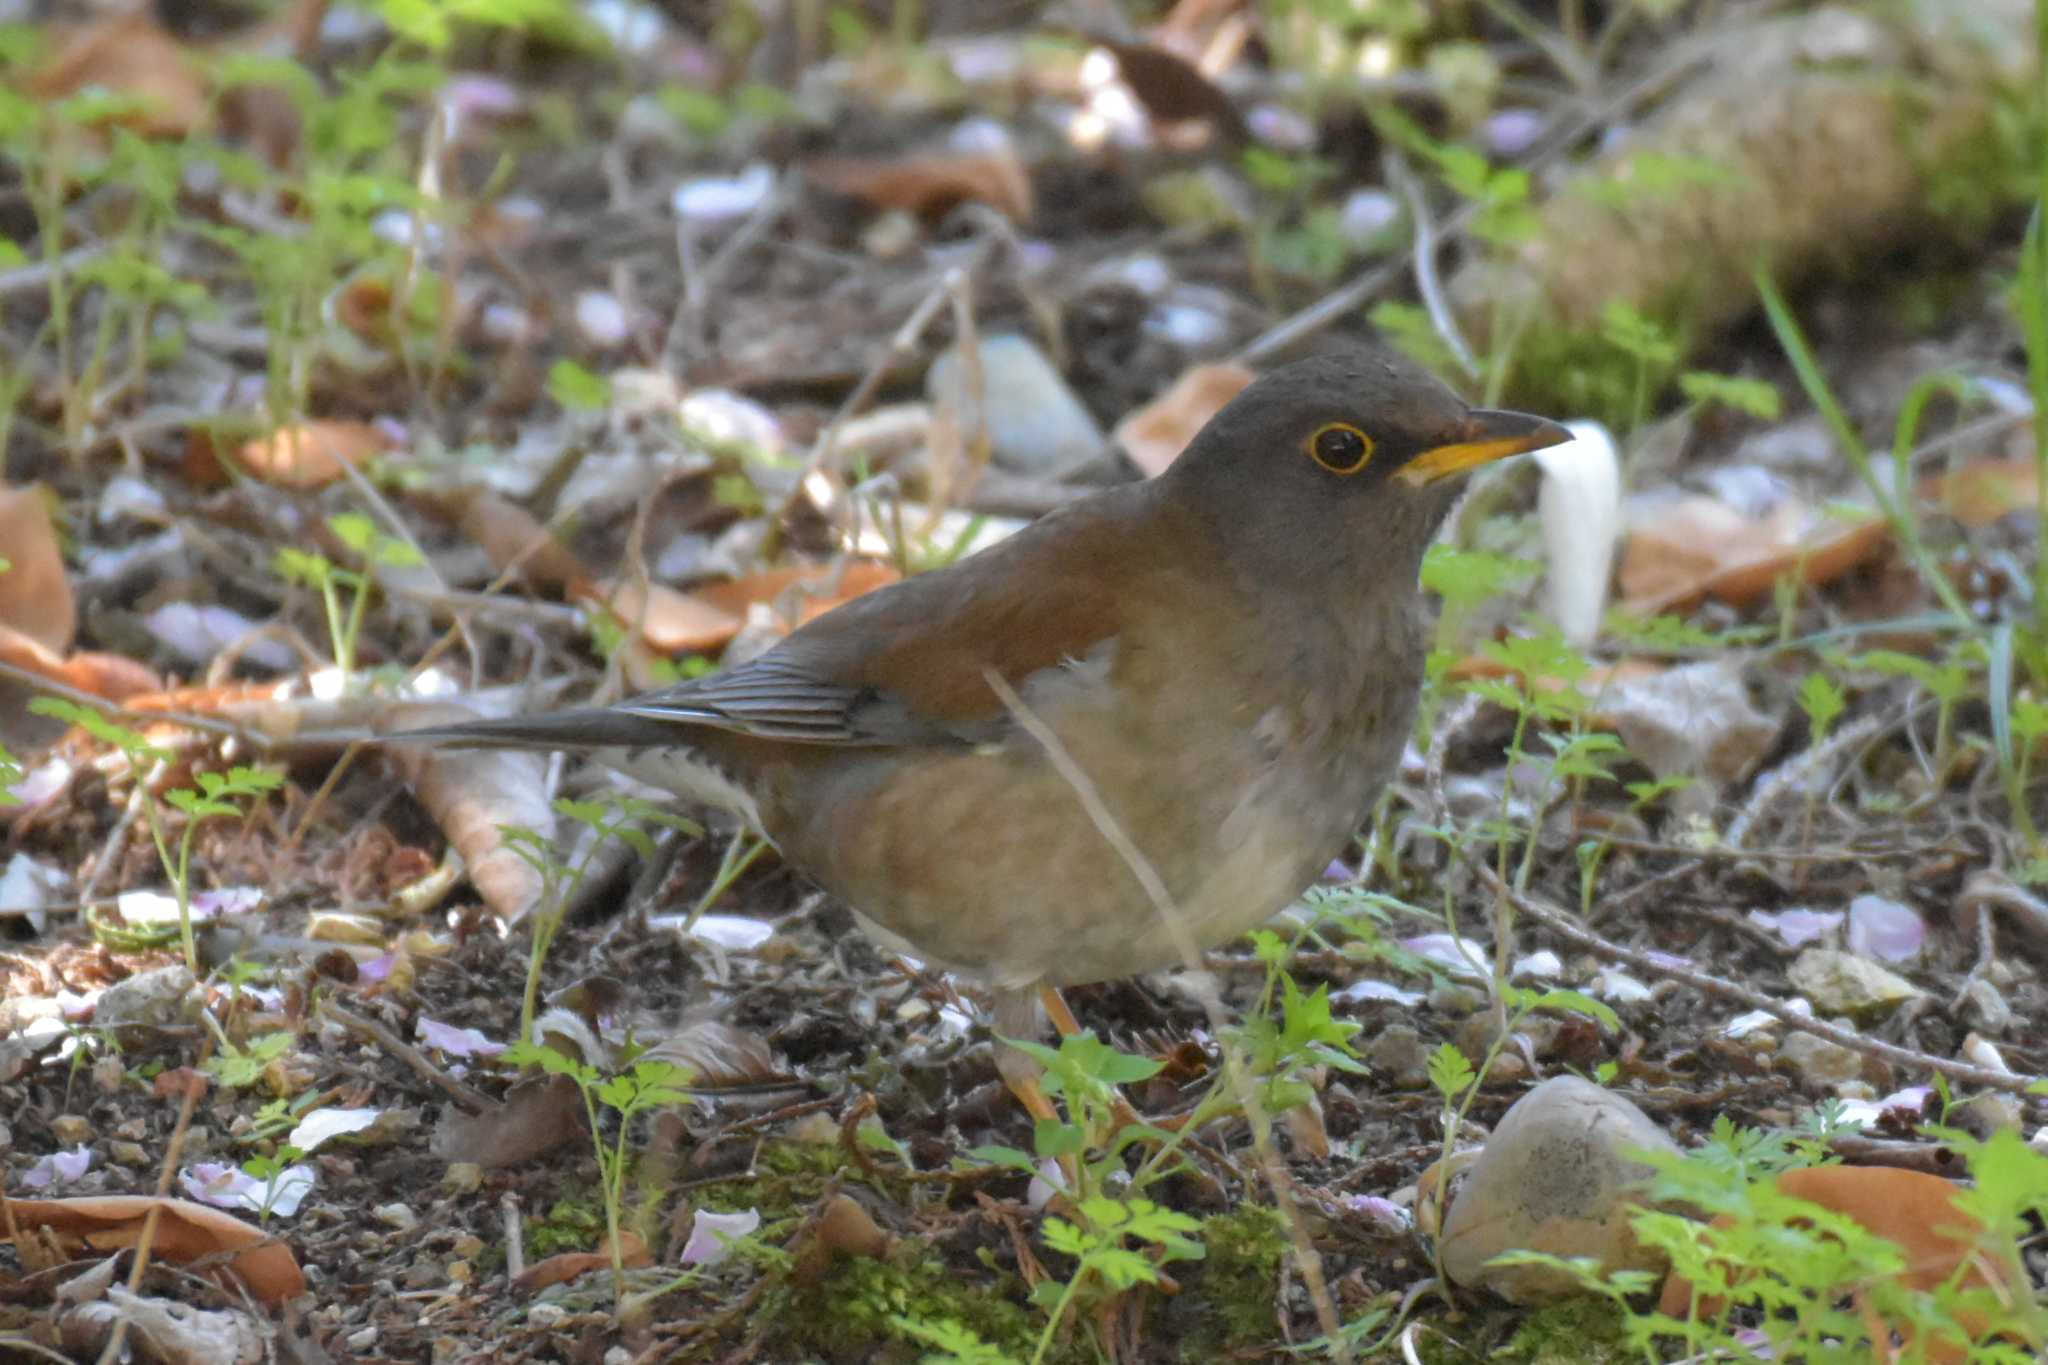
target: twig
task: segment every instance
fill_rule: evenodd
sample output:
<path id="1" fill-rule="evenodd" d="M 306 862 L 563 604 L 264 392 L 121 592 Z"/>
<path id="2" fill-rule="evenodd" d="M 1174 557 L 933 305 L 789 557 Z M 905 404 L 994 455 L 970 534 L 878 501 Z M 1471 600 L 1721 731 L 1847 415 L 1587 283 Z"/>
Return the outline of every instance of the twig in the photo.
<path id="1" fill-rule="evenodd" d="M 472 1114 L 482 1114 L 492 1109 L 492 1101 L 486 1096 L 449 1075 L 380 1022 L 354 1013 L 330 1001 L 322 1004 L 321 1011 L 328 1017 L 358 1035 L 374 1042 L 447 1094 L 460 1107 Z"/>
<path id="2" fill-rule="evenodd" d="M 1463 334 L 1443 290 L 1436 265 L 1437 240 L 1425 189 L 1400 151 L 1390 148 L 1384 160 L 1387 178 L 1406 201 L 1413 229 L 1411 252 L 1418 293 L 1435 330 L 1468 380 L 1480 379 L 1482 370 Z"/>
<path id="3" fill-rule="evenodd" d="M 1352 314 L 1378 295 L 1408 267 L 1405 257 L 1394 257 L 1375 266 L 1272 327 L 1240 349 L 1233 358 L 1241 364 L 1256 365 L 1282 353 Z M 1523 161 L 1524 168 L 1534 171 L 1557 159 L 1586 134 L 1659 94 L 1668 85 L 1708 59 L 1704 52 L 1693 51 L 1648 74 L 1606 102 L 1591 109 L 1562 128 L 1547 147 Z M 1452 212 L 1442 224 L 1441 235 L 1445 240 L 1462 233 L 1476 215 L 1477 205 L 1469 201 Z"/>
<path id="4" fill-rule="evenodd" d="M 153 1202 L 149 1206 L 135 1246 L 135 1256 L 128 1279 L 128 1290 L 139 1294 L 166 1198 L 170 1191 L 198 1098 L 206 1087 L 202 1081 L 194 1077 L 185 1080 L 179 1111 L 160 1166 Z M 114 1330 L 99 1358 L 99 1365 L 113 1365 L 127 1356 L 124 1347 L 128 1319 L 125 1315 L 117 1319 Z M 213 1050 L 213 1033 L 205 1033 L 196 1067 L 203 1069 Z"/>
<path id="5" fill-rule="evenodd" d="M 700 354 L 706 347 L 703 322 L 712 293 L 728 272 L 780 220 L 796 198 L 794 187 L 787 179 L 773 187 L 752 213 L 700 267 L 695 262 L 695 226 L 686 218 L 677 216 L 676 243 L 682 289 L 662 345 L 660 363 L 665 372 L 675 373 L 686 355 Z"/>
<path id="6" fill-rule="evenodd" d="M 834 454 L 838 438 L 845 423 L 865 409 L 896 364 L 915 355 L 926 330 L 955 291 L 962 288 L 986 252 L 986 242 L 982 251 L 966 264 L 947 269 L 896 332 L 885 349 L 833 415 L 816 440 L 799 475 L 770 522 L 780 526 L 798 499 L 806 496 L 813 476 L 826 468 Z"/>
<path id="7" fill-rule="evenodd" d="M 1040 745 L 1056 772 L 1074 792 L 1090 822 L 1137 879 L 1184 962 L 1192 972 L 1202 969 L 1203 954 L 1159 873 L 1121 827 L 1096 788 L 1053 731 L 994 669 L 983 669 L 984 678 L 1016 723 Z M 1342 1362 L 1352 1359 L 1321 1264 L 1305 1230 L 1302 1216 L 1270 1141 L 1271 1120 L 1238 1060 L 1234 1059 L 1224 1067 L 1244 1112 L 1253 1120 L 1254 1148 L 1263 1174 L 1286 1221 L 1297 1264 L 1316 1311 L 1319 1325 Z M 1228 1021 L 1213 990 L 1198 992 L 1215 1038 L 1229 1037 Z"/>
<path id="8" fill-rule="evenodd" d="M 1578 925 L 1566 913 L 1515 891 L 1481 860 L 1461 849 L 1458 856 L 1499 896 L 1504 897 L 1515 910 L 1576 945 L 1649 974 L 1666 978 L 1767 1014 L 1798 1031 L 1808 1033 L 1857 1052 L 1901 1066 L 1929 1070 L 1988 1089 L 2023 1095 L 2042 1078 L 2005 1072 L 1941 1058 L 1862 1036 L 1851 1031 L 1799 1014 L 1784 1003 L 1733 982 L 1690 967 L 1672 955 L 1642 951 L 1614 943 Z"/>

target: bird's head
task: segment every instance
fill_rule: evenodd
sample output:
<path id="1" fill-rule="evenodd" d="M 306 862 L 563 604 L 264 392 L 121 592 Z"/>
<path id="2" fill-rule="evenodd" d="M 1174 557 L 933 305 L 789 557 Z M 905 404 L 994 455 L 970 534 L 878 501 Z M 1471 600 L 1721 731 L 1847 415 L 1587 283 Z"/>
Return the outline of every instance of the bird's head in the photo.
<path id="1" fill-rule="evenodd" d="M 1177 496 L 1196 509 L 1248 568 L 1264 577 L 1308 575 L 1308 583 L 1343 566 L 1355 565 L 1412 582 L 1421 554 L 1462 491 L 1466 473 L 1484 464 L 1568 441 L 1572 434 L 1551 420 L 1517 412 L 1474 408 L 1422 369 L 1389 354 L 1355 349 L 1294 362 L 1260 377 L 1215 416 L 1166 474 Z"/>

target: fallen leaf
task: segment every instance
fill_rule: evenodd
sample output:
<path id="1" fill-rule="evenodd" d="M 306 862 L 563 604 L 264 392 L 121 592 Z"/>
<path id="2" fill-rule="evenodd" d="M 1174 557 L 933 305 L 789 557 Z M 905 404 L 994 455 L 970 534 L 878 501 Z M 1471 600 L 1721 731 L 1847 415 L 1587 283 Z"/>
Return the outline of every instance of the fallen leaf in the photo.
<path id="1" fill-rule="evenodd" d="M 770 1046 L 762 1035 L 716 1019 L 704 1019 L 685 1025 L 647 1049 L 642 1058 L 668 1062 L 688 1070 L 690 1086 L 729 1087 L 785 1081 L 790 1077 L 779 1065 Z"/>
<path id="2" fill-rule="evenodd" d="M 696 598 L 744 619 L 749 607 L 762 602 L 795 608 L 793 612 L 780 610 L 777 616 L 794 628 L 869 592 L 899 580 L 900 575 L 890 564 L 868 559 L 851 559 L 829 565 L 789 567 L 767 571 L 693 590 Z"/>
<path id="3" fill-rule="evenodd" d="M 1695 495 L 1664 506 L 1630 530 L 1619 572 L 1625 610 L 1635 615 L 1649 615 L 1684 607 L 1707 595 L 1741 609 L 1766 597 L 1782 577 L 1795 571 L 1806 586 L 1823 587 L 1869 559 L 1886 543 L 1890 531 L 1883 518 L 1873 512 L 1851 522 L 1820 517 L 1794 502 L 1785 502 L 1764 518 L 1751 520 L 1716 499 Z"/>
<path id="4" fill-rule="evenodd" d="M 243 469 L 276 486 L 302 490 L 317 489 L 342 477 L 345 466 L 357 465 L 392 448 L 392 443 L 379 429 L 365 422 L 349 419 L 313 419 L 245 443 L 238 454 Z"/>
<path id="5" fill-rule="evenodd" d="M 1907 1169 L 1834 1165 L 1786 1170 L 1775 1179 L 1778 1192 L 1846 1216 L 1874 1234 L 1896 1244 L 1904 1253 L 1904 1266 L 1896 1278 L 1902 1287 L 1927 1294 L 1954 1280 L 1963 1289 L 1989 1288 L 2004 1296 L 2011 1290 L 2006 1278 L 2017 1261 L 2016 1248 L 1988 1254 L 1982 1245 L 1983 1225 L 1957 1201 L 1961 1188 L 1939 1176 Z M 1916 1333 L 1911 1323 L 1884 1323 L 1858 1286 L 1843 1284 L 1841 1290 L 1852 1295 L 1873 1342 L 1889 1343 L 1895 1329 L 1905 1341 L 1907 1358 L 1959 1363 L 1972 1358 L 1970 1351 L 1947 1336 L 1924 1343 L 1924 1354 L 1915 1354 Z M 1675 1273 L 1666 1279 L 1659 1305 L 1660 1312 L 1683 1319 L 1692 1301 L 1692 1284 Z M 1953 1316 L 1974 1342 L 1984 1339 L 1992 1323 L 1983 1312 L 1959 1307 Z M 1702 1317 L 1713 1318 L 1722 1310 L 1712 1302 L 1699 1305 Z M 1732 1225 L 1726 1214 L 1712 1222 L 1717 1229 Z"/>
<path id="6" fill-rule="evenodd" d="M 479 490 L 464 497 L 459 505 L 458 528 L 482 549 L 500 575 L 509 572 L 543 592 L 566 593 L 571 585 L 590 576 L 574 554 L 524 507 L 495 493 Z"/>
<path id="7" fill-rule="evenodd" d="M 609 1239 L 595 1251 L 556 1254 L 532 1265 L 513 1281 L 514 1287 L 524 1292 L 532 1293 L 556 1284 L 565 1283 L 593 1271 L 611 1269 L 612 1263 Z M 629 1230 L 622 1230 L 620 1236 L 621 1265 L 628 1269 L 642 1268 L 652 1263 L 652 1257 L 643 1238 Z"/>
<path id="8" fill-rule="evenodd" d="M 468 879 L 502 923 L 517 923 L 538 904 L 544 890 L 541 873 L 516 852 L 503 833 L 505 826 L 530 830 L 545 844 L 551 843 L 557 819 L 545 799 L 545 754 L 512 750 L 463 750 L 394 743 L 385 750 L 412 786 L 415 794 L 466 864 Z M 450 704 L 404 704 L 386 707 L 379 715 L 380 733 L 477 718 L 466 708 Z"/>
<path id="9" fill-rule="evenodd" d="M 146 8 L 72 28 L 53 29 L 53 55 L 25 82 L 28 93 L 44 101 L 58 101 L 92 88 L 137 101 L 136 107 L 105 119 L 147 137 L 177 138 L 186 136 L 206 122 L 209 96 L 190 52 L 155 21 Z"/>
<path id="10" fill-rule="evenodd" d="M 960 153 L 916 153 L 890 158 L 815 158 L 803 164 L 805 176 L 828 190 L 863 200 L 878 207 L 906 211 L 928 221 L 937 221 L 963 202 L 979 202 L 993 207 L 1019 224 L 1030 221 L 1035 207 L 1030 177 L 1015 152 L 1006 146 L 985 151 Z"/>
<path id="11" fill-rule="evenodd" d="M 1141 43 L 1127 43 L 1093 35 L 1097 43 L 1115 57 L 1119 76 L 1155 123 L 1176 123 L 1205 118 L 1213 124 L 1217 133 L 1239 143 L 1251 139 L 1244 118 L 1227 95 L 1194 64 L 1162 47 Z"/>
<path id="12" fill-rule="evenodd" d="M 150 1245 L 152 1256 L 182 1264 L 217 1258 L 223 1267 L 266 1304 L 278 1304 L 297 1296 L 307 1288 L 305 1278 L 290 1250 L 269 1233 L 227 1213 L 187 1200 L 146 1196 L 97 1196 L 57 1200 L 7 1200 L 12 1225 L 0 1223 L 0 1238 L 8 1237 L 11 1227 L 46 1229 L 72 1249 L 101 1253 L 134 1247 L 138 1242 L 150 1210 L 159 1212 Z"/>
<path id="13" fill-rule="evenodd" d="M 703 653 L 719 649 L 737 634 L 745 619 L 689 593 L 639 577 L 581 584 L 574 594 L 578 599 L 604 607 L 655 649 L 666 654 Z"/>
<path id="14" fill-rule="evenodd" d="M 19 488 L 0 487 L 0 572 L 0 622 L 60 654 L 71 645 L 76 625 L 75 605 L 46 498 L 39 485 Z"/>
<path id="15" fill-rule="evenodd" d="M 21 670 L 109 700 L 123 701 L 138 694 L 161 690 L 162 681 L 140 663 L 118 655 L 96 652 L 81 652 L 66 656 L 4 624 L 0 624 L 0 662 Z"/>
<path id="16" fill-rule="evenodd" d="M 1233 362 L 1196 365 L 1182 374 L 1168 390 L 1124 418 L 1115 429 L 1115 439 L 1132 461 L 1147 477 L 1156 477 L 1172 464 L 1198 431 L 1257 376 L 1252 370 Z"/>
<path id="17" fill-rule="evenodd" d="M 589 1131 L 582 1093 L 567 1076 L 537 1075 L 514 1086 L 502 1103 L 475 1115 L 451 1106 L 445 1109 L 430 1146 L 440 1159 L 473 1162 L 485 1169 L 499 1169 L 522 1164 L 545 1155 L 563 1145 L 584 1140 Z"/>
<path id="18" fill-rule="evenodd" d="M 1940 505 L 1951 516 L 1970 530 L 1986 527 L 2014 512 L 2032 511 L 2037 507 L 2038 489 L 2036 463 L 2031 459 L 1999 459 L 1976 460 L 1944 473 L 1924 478 L 1919 485 L 1920 496 Z"/>

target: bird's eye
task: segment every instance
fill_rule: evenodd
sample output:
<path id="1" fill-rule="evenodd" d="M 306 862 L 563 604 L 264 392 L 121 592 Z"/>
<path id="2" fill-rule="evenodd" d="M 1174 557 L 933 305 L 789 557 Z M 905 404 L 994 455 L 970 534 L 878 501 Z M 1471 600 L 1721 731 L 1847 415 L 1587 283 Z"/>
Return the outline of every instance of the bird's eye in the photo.
<path id="1" fill-rule="evenodd" d="M 1373 441 L 1354 425 L 1338 422 L 1323 425 L 1313 432 L 1307 441 L 1307 450 L 1313 460 L 1329 472 L 1342 476 L 1352 475 L 1363 469 L 1370 460 L 1374 446 Z"/>

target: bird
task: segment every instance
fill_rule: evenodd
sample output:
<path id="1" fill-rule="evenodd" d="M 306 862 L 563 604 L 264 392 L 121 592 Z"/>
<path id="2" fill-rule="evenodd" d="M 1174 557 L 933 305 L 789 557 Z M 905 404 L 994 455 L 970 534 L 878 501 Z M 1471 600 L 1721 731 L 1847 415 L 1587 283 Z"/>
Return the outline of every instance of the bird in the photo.
<path id="1" fill-rule="evenodd" d="M 1389 351 L 1348 345 L 1271 369 L 1221 409 L 1162 474 L 1080 498 L 978 553 L 858 597 L 819 616 L 749 662 L 610 705 L 395 732 L 386 741 L 578 751 L 685 800 L 735 811 L 890 948 L 987 986 L 999 1037 L 1032 1037 L 1044 1008 L 1062 1033 L 1080 1029 L 1057 990 L 1181 965 L 1184 945 L 1211 948 L 1265 923 L 1313 884 L 1351 839 L 1397 764 L 1415 722 L 1431 617 L 1418 583 L 1421 560 L 1475 467 L 1571 439 L 1563 426 L 1533 414 L 1475 408 L 1427 372 Z M 1030 1062 L 998 1053 L 998 1071 L 1035 1117 L 1053 1116 Z"/>

